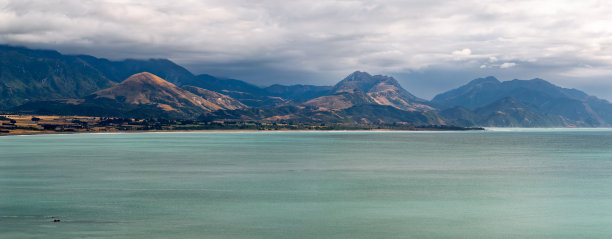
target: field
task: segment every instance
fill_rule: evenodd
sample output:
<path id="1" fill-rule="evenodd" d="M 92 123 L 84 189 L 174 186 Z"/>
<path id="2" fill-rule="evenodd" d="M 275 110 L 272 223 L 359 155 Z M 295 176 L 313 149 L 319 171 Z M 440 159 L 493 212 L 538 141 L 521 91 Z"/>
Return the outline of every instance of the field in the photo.
<path id="1" fill-rule="evenodd" d="M 46 133 L 69 132 L 96 132 L 117 131 L 117 127 L 110 125 L 105 126 L 99 125 L 103 120 L 103 118 L 97 117 L 75 116 L 49 116 L 27 115 L 0 115 L 0 135 L 9 134 L 33 134 Z"/>
<path id="2" fill-rule="evenodd" d="M 119 118 L 99 117 L 77 116 L 52 116 L 30 115 L 0 115 L 0 135 L 33 134 L 56 133 L 98 132 L 153 131 L 175 131 L 180 130 L 184 131 L 195 130 L 424 130 L 428 131 L 447 130 L 482 130 L 482 128 L 467 128 L 451 126 L 429 125 L 419 126 L 400 124 L 386 125 L 364 124 L 335 124 L 292 122 L 249 122 L 178 120 L 156 119 L 141 119 Z"/>

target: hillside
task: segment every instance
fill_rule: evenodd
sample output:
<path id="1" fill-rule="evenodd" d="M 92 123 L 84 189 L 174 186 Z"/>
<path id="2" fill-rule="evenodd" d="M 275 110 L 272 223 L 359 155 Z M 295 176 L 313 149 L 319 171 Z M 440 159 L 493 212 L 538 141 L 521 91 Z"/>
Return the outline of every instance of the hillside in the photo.
<path id="1" fill-rule="evenodd" d="M 450 111 L 442 111 L 448 118 L 455 113 L 451 113 L 453 107 L 464 107 L 477 115 L 468 117 L 477 119 L 453 118 L 453 120 L 468 120 L 478 125 L 485 126 L 510 126 L 533 127 L 598 127 L 612 125 L 612 105 L 608 102 L 575 89 L 562 88 L 541 79 L 523 80 L 516 80 L 501 82 L 493 77 L 476 79 L 461 87 L 435 96 L 431 103 L 451 109 Z M 490 112 L 506 112 L 502 114 L 495 114 L 496 119 L 491 119 Z M 522 109 L 513 113 L 507 111 L 511 109 Z"/>
<path id="2" fill-rule="evenodd" d="M 50 113 L 63 114 L 77 114 L 95 116 L 136 117 L 194 118 L 203 113 L 223 109 L 238 109 L 246 107 L 238 101 L 224 95 L 195 87 L 189 89 L 207 97 L 212 97 L 217 104 L 187 90 L 181 88 L 150 73 L 145 72 L 136 74 L 110 88 L 98 91 L 80 99 L 70 100 L 57 100 L 34 102 L 17 107 L 17 111 L 44 114 Z"/>
<path id="3" fill-rule="evenodd" d="M 286 99 L 292 101 L 296 103 L 302 103 L 305 101 L 312 99 L 329 94 L 333 86 L 300 85 L 302 84 L 295 85 L 291 85 L 287 86 L 285 85 L 275 84 L 268 87 L 264 88 L 265 92 L 269 95 Z"/>
<path id="4" fill-rule="evenodd" d="M 151 59 L 145 60 L 129 59 L 118 61 L 111 61 L 106 59 L 85 55 L 77 55 L 76 57 L 84 61 L 92 67 L 96 69 L 111 81 L 120 82 L 135 74 L 142 72 L 149 72 L 164 79 L 169 82 L 178 86 L 187 85 L 194 85 L 196 80 L 194 75 L 186 69 L 167 59 Z"/>
<path id="5" fill-rule="evenodd" d="M 86 55 L 64 55 L 54 50 L 34 50 L 22 47 L 0 45 L 0 110 L 9 108 L 33 101 L 72 98 L 80 98 L 96 91 L 110 87 L 134 74 L 142 72 L 150 72 L 180 86 L 185 85 L 194 85 L 196 80 L 194 75 L 184 68 L 166 59 L 159 59 L 139 60 L 131 59 L 119 61 L 113 61 Z"/>
<path id="6" fill-rule="evenodd" d="M 427 101 L 416 97 L 404 89 L 394 78 L 380 75 L 371 75 L 365 72 L 356 71 L 335 85 L 331 90 L 329 95 L 322 96 L 303 103 L 308 106 L 335 109 L 344 109 L 354 106 L 366 104 L 387 105 L 401 110 L 412 111 L 425 111 L 435 109 L 427 104 Z"/>
<path id="7" fill-rule="evenodd" d="M 203 74 L 195 77 L 195 81 L 190 85 L 224 94 L 236 99 L 250 107 L 265 108 L 273 107 L 285 104 L 289 101 L 281 97 L 270 95 L 262 88 L 246 82 L 234 79 L 228 79 L 215 77 L 207 74 Z"/>
<path id="8" fill-rule="evenodd" d="M 32 50 L 25 48 L 4 46 L 0 46 L 0 109 L 7 109 L 28 102 L 51 99 L 64 98 L 76 98 L 84 96 L 98 90 L 106 88 L 115 84 L 94 67 L 93 67 L 78 57 L 62 55 L 56 51 L 42 50 Z"/>
<path id="9" fill-rule="evenodd" d="M 194 86 L 228 95 L 252 107 L 272 107 L 288 103 L 294 100 L 302 101 L 314 94 L 313 99 L 321 87 L 316 86 L 299 89 L 293 86 L 275 86 L 268 90 L 240 80 L 220 78 L 205 74 L 196 76 L 186 69 L 167 59 L 150 59 L 146 60 L 130 59 L 114 61 L 87 55 L 64 55 L 54 50 L 34 50 L 22 47 L 0 45 L 0 110 L 5 110 L 28 102 L 49 100 L 81 98 L 96 91 L 110 87 L 126 79 L 132 75 L 142 72 L 149 72 L 160 77 L 177 86 Z M 280 90 L 277 87 L 290 87 L 291 92 Z"/>
<path id="10" fill-rule="evenodd" d="M 276 122 L 296 124 L 303 123 L 317 123 L 321 124 L 330 123 L 357 124 L 370 124 L 374 125 L 381 124 L 394 125 L 392 124 L 405 125 L 445 125 L 443 119 L 433 112 L 419 112 L 405 111 L 389 106 L 381 105 L 365 104 L 342 109 L 335 109 L 313 108 L 297 106 L 282 106 L 273 108 L 261 109 L 252 108 L 236 110 L 223 110 L 205 113 L 200 119 L 211 121 L 215 120 L 224 121 L 233 121 L 237 122 L 244 121 Z"/>
<path id="11" fill-rule="evenodd" d="M 229 96 L 212 91 L 193 86 L 185 86 L 181 88 L 192 93 L 218 106 L 219 107 L 212 110 L 226 109 L 229 110 L 234 110 L 238 109 L 247 108 L 248 106 L 237 100 Z"/>

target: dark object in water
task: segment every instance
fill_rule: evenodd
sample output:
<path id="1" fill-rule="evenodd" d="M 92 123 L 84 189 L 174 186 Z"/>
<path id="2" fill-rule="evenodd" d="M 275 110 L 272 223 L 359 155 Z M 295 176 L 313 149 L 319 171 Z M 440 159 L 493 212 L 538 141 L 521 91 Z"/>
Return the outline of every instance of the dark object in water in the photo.
<path id="1" fill-rule="evenodd" d="M 53 222 L 61 222 L 61 220 L 59 219 L 54 219 Z"/>

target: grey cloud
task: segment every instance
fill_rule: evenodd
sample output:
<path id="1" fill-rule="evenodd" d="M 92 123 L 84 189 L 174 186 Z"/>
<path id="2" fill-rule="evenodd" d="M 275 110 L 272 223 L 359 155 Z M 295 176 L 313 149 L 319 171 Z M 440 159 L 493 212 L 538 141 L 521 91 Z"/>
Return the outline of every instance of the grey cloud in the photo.
<path id="1" fill-rule="evenodd" d="M 478 1 L 474 0 L 452 1 L 348 0 L 318 1 L 297 0 L 293 1 L 270 0 L 258 1 L 238 0 L 170 1 L 90 0 L 86 1 L 66 0 L 31 1 L 25 0 L 0 0 L 0 43 L 55 49 L 71 54 L 89 54 L 113 59 L 130 58 L 169 58 L 197 73 L 219 74 L 260 84 L 289 83 L 332 84 L 354 70 L 364 70 L 376 74 L 382 73 L 406 78 L 405 84 L 429 92 L 446 90 L 446 85 L 455 86 L 472 78 L 490 75 L 515 78 L 542 78 L 577 88 L 586 87 L 600 90 L 601 96 L 612 99 L 612 88 L 606 79 L 612 76 L 612 14 L 612 4 L 600 1 L 560 1 L 556 0 L 532 1 Z M 456 76 L 468 77 L 459 82 Z"/>

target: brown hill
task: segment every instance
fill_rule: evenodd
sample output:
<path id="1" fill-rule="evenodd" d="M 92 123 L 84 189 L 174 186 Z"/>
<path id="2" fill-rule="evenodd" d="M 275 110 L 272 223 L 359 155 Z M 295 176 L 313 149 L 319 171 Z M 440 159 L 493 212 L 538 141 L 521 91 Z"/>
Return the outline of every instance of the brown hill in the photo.
<path id="1" fill-rule="evenodd" d="M 331 109 L 344 109 L 352 107 L 358 105 L 371 104 L 375 104 L 375 101 L 365 93 L 359 90 L 345 90 L 347 91 L 337 92 L 331 95 L 323 96 L 310 100 L 304 103 L 307 106 L 322 108 Z"/>
<path id="2" fill-rule="evenodd" d="M 428 102 L 415 96 L 404 89 L 401 86 L 394 78 L 380 75 L 371 75 L 367 73 L 358 71 L 351 74 L 334 86 L 331 95 L 323 96 L 307 101 L 305 105 L 313 107 L 317 107 L 335 109 L 343 109 L 358 105 L 368 104 L 387 105 L 398 109 L 410 111 L 425 111 L 435 109 L 425 104 Z"/>
<path id="3" fill-rule="evenodd" d="M 79 115 L 113 117 L 158 118 L 171 118 L 182 119 L 197 118 L 203 113 L 221 110 L 233 110 L 247 108 L 244 104 L 228 96 L 196 87 L 188 87 L 193 93 L 185 89 L 180 88 L 148 72 L 144 72 L 133 75 L 124 81 L 109 88 L 95 92 L 81 99 L 63 99 L 44 101 L 30 102 L 16 108 L 16 111 L 44 114 Z"/>
<path id="4" fill-rule="evenodd" d="M 191 114 L 201 112 L 208 112 L 223 109 L 238 109 L 246 107 L 242 103 L 228 96 L 195 87 L 190 87 L 196 94 L 184 89 L 183 89 L 148 72 L 144 72 L 133 75 L 122 82 L 110 88 L 98 91 L 87 97 L 92 100 L 103 99 L 111 99 L 125 104 L 146 105 L 153 105 L 165 111 L 173 111 Z"/>
<path id="5" fill-rule="evenodd" d="M 193 94 L 185 91 L 170 83 L 148 72 L 144 72 L 133 75 L 124 81 L 110 88 L 94 92 L 90 97 L 94 99 L 111 99 L 122 103 L 131 104 L 141 104 L 154 105 L 166 111 L 177 111 L 182 108 L 199 108 L 208 111 L 214 110 L 214 105 L 208 102 Z"/>
<path id="6" fill-rule="evenodd" d="M 247 106 L 239 101 L 233 98 L 223 94 L 205 89 L 193 86 L 185 86 L 181 88 L 186 90 L 220 107 L 220 109 L 234 110 L 239 109 L 247 108 Z"/>

